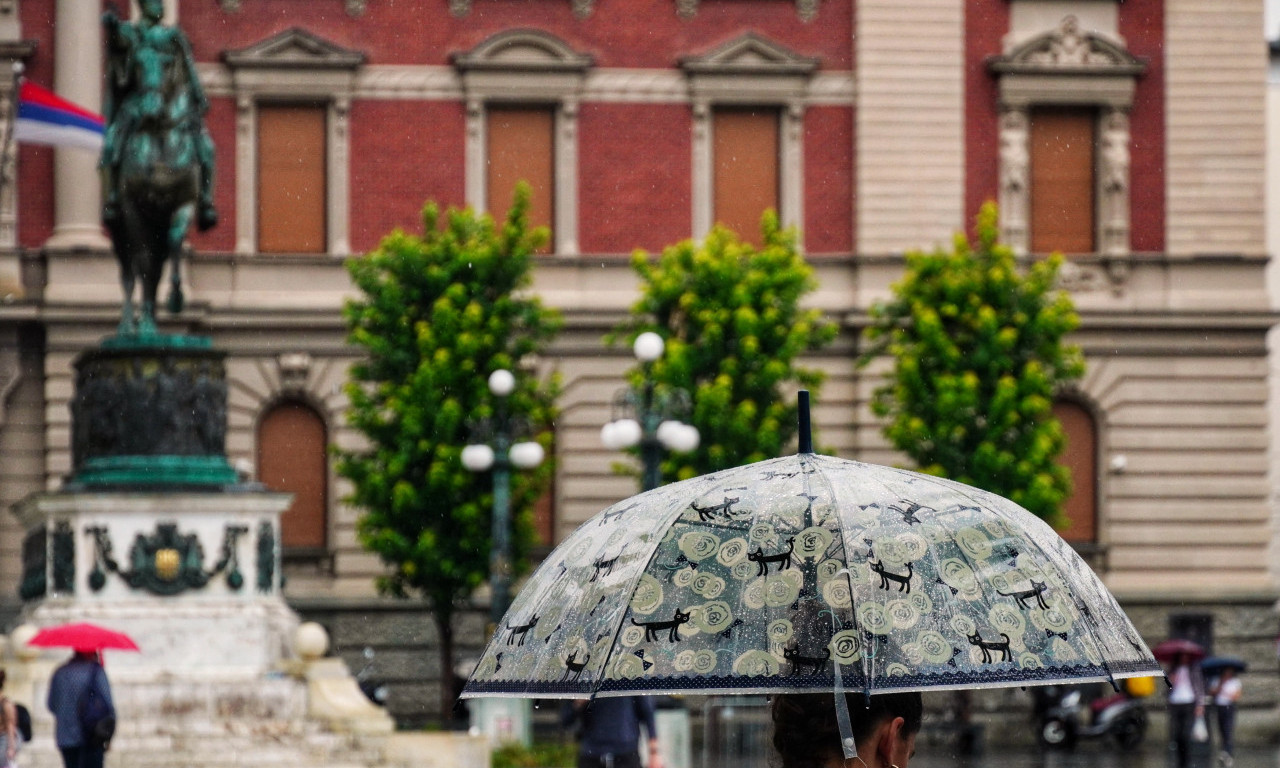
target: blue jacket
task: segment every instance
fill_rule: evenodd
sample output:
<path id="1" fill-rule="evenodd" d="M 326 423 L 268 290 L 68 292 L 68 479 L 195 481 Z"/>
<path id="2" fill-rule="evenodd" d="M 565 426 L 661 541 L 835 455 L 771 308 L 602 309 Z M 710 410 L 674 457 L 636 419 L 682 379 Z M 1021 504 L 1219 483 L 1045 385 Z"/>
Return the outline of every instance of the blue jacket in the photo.
<path id="1" fill-rule="evenodd" d="M 85 658 L 75 657 L 57 669 L 50 682 L 47 705 L 56 720 L 56 743 L 59 748 L 84 746 L 85 741 L 80 724 L 79 705 L 85 691 L 91 686 L 111 707 L 114 715 L 114 710 L 109 683 L 105 671 L 98 662 Z"/>
<path id="2" fill-rule="evenodd" d="M 642 696 L 597 698 L 582 710 L 577 709 L 572 702 L 566 702 L 562 708 L 562 722 L 567 726 L 577 719 L 581 719 L 582 725 L 579 750 L 581 755 L 594 756 L 632 754 L 636 753 L 639 745 L 640 726 L 643 722 L 649 739 L 656 738 L 654 707 L 651 698 Z"/>

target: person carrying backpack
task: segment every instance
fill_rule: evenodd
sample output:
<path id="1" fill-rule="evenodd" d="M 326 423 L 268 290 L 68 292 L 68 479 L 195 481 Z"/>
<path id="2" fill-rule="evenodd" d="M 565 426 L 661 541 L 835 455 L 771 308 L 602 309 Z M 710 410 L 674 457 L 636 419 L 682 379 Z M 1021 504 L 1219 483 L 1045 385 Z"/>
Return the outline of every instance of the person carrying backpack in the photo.
<path id="1" fill-rule="evenodd" d="M 72 658 L 56 670 L 50 682 L 47 704 L 56 721 L 56 743 L 62 755 L 65 768 L 103 768 L 104 756 L 115 727 L 115 714 L 109 683 L 96 651 L 77 649 Z"/>
<path id="2" fill-rule="evenodd" d="M 0 768 L 13 768 L 15 764 L 16 753 L 19 744 L 17 708 L 11 700 L 2 694 L 6 675 L 4 670 L 0 668 Z"/>

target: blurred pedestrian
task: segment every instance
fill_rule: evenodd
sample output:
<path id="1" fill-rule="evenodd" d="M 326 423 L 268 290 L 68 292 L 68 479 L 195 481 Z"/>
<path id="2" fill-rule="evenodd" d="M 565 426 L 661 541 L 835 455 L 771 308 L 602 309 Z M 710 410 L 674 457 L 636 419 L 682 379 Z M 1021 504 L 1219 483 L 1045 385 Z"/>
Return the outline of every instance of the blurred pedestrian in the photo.
<path id="1" fill-rule="evenodd" d="M 1234 731 L 1237 702 L 1242 693 L 1242 684 L 1234 667 L 1224 667 L 1219 678 L 1215 682 L 1210 691 L 1216 710 L 1221 742 L 1218 762 L 1225 768 L 1231 768 L 1234 761 Z"/>
<path id="2" fill-rule="evenodd" d="M 1192 654 L 1181 652 L 1172 657 L 1172 671 L 1167 675 L 1170 682 L 1167 701 L 1169 714 L 1169 737 L 1176 751 L 1178 768 L 1188 768 L 1191 758 L 1192 733 L 1196 720 L 1203 718 L 1205 689 L 1203 675 Z"/>
<path id="3" fill-rule="evenodd" d="M 5 670 L 0 669 L 0 768 L 14 768 L 19 741 L 17 726 L 17 711 L 13 702 L 2 693 L 6 677 Z"/>
<path id="4" fill-rule="evenodd" d="M 648 768 L 663 768 L 656 731 L 654 706 L 650 697 L 638 696 L 621 697 L 600 697 L 591 702 L 583 701 L 566 702 L 562 709 L 562 724 L 568 727 L 580 722 L 577 768 L 641 768 L 639 749 L 641 723 L 646 730 L 648 751 Z"/>
<path id="5" fill-rule="evenodd" d="M 72 658 L 56 670 L 50 682 L 47 705 L 56 720 L 55 741 L 62 755 L 65 768 L 103 768 L 105 754 L 115 723 L 115 713 L 109 682 L 96 651 L 77 649 Z"/>

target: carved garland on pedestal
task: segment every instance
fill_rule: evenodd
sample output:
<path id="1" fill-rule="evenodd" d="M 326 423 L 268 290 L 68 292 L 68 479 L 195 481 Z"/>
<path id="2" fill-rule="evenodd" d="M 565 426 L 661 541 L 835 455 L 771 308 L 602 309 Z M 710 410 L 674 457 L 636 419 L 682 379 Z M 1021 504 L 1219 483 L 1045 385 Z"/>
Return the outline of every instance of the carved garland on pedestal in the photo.
<path id="1" fill-rule="evenodd" d="M 244 578 L 239 569 L 237 543 L 240 536 L 249 532 L 245 525 L 227 525 L 224 531 L 220 559 L 210 571 L 203 570 L 204 556 L 203 549 L 196 534 L 180 534 L 175 523 L 158 523 L 154 535 L 137 534 L 129 554 L 132 569 L 122 570 L 112 554 L 113 547 L 107 527 L 95 526 L 86 529 L 85 534 L 93 537 L 95 548 L 93 569 L 89 576 L 89 585 L 95 592 L 105 588 L 107 573 L 119 575 L 132 589 L 142 589 L 157 595 L 167 596 L 205 587 L 210 579 L 225 572 L 227 586 L 235 592 L 243 588 Z"/>
<path id="2" fill-rule="evenodd" d="M 259 524 L 257 547 L 257 588 L 260 593 L 268 594 L 273 591 L 275 580 L 275 570 L 276 552 L 274 528 L 271 523 L 265 521 Z"/>

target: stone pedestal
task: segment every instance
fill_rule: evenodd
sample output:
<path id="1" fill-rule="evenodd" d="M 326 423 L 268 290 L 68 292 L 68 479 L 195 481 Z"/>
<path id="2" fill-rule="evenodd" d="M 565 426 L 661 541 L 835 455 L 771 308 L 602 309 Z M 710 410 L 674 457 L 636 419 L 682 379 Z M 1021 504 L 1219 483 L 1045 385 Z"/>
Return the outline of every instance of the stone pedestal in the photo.
<path id="1" fill-rule="evenodd" d="M 27 602 L 22 619 L 39 627 L 86 620 L 126 632 L 138 643 L 142 653 L 111 653 L 112 674 L 140 681 L 176 675 L 191 678 L 254 677 L 276 671 L 287 656 L 297 617 L 284 602 L 280 592 L 279 514 L 290 502 L 289 494 L 231 489 L 220 492 L 64 492 L 35 495 L 21 502 L 15 510 L 25 529 L 22 595 Z"/>

